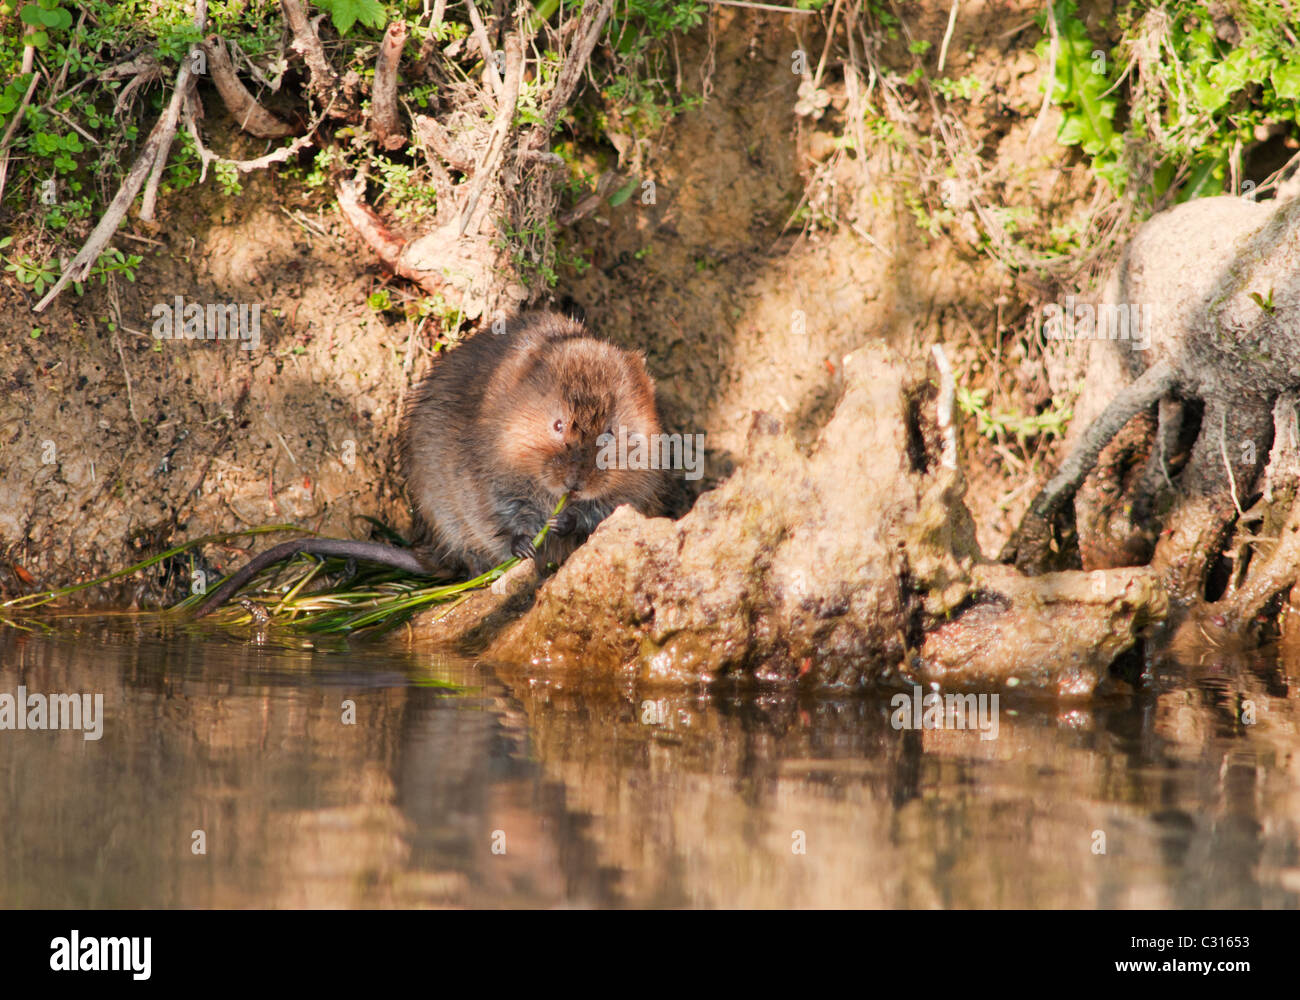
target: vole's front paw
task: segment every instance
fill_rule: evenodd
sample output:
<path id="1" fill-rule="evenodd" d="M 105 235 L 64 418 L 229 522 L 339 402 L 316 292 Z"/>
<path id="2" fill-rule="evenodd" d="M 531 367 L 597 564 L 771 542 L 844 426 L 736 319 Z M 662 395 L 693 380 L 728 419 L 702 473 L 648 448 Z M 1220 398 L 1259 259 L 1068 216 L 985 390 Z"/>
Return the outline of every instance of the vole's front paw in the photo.
<path id="1" fill-rule="evenodd" d="M 572 508 L 566 508 L 549 520 L 551 530 L 558 536 L 566 536 L 572 534 L 578 526 L 578 515 Z"/>
<path id="2" fill-rule="evenodd" d="M 526 534 L 518 534 L 511 537 L 510 550 L 513 556 L 522 560 L 534 559 L 537 553 L 531 537 Z"/>

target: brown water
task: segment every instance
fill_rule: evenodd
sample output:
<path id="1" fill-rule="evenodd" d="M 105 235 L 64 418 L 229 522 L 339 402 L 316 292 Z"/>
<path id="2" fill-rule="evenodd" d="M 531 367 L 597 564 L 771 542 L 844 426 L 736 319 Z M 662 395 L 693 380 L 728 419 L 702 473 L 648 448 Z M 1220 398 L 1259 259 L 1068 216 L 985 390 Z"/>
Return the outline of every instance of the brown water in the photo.
<path id="1" fill-rule="evenodd" d="M 1085 706 L 1001 700 L 997 739 L 982 740 L 978 731 L 901 731 L 891 727 L 889 696 L 824 698 L 759 693 L 677 694 L 537 680 L 399 645 L 331 649 L 161 629 L 149 619 L 51 619 L 52 632 L 0 626 L 0 693 L 103 693 L 103 738 L 89 742 L 78 732 L 0 730 L 0 905 L 11 907 L 683 906 L 688 907 L 1297 907 L 1300 894 L 1300 709 L 1285 670 L 1263 661 L 1166 667 L 1153 693 L 1119 693 Z M 1254 703 L 1257 723 L 1239 724 L 1242 701 Z"/>

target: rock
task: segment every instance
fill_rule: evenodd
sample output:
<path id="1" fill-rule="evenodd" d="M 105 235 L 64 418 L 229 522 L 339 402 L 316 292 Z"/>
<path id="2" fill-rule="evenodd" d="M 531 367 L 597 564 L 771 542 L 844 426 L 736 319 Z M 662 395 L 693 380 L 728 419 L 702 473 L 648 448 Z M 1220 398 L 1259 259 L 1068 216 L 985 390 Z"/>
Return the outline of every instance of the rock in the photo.
<path id="1" fill-rule="evenodd" d="M 1146 567 L 1082 573 L 1066 572 L 1026 578 L 1007 566 L 976 566 L 973 583 L 988 600 L 926 635 L 918 679 L 954 687 L 983 689 L 1024 685 L 1051 690 L 1062 696 L 1090 696 L 1114 659 L 1132 644 L 1140 628 L 1165 616 L 1169 606 L 1157 574 Z"/>
<path id="2" fill-rule="evenodd" d="M 569 668 L 674 685 L 731 677 L 819 687 L 850 686 L 930 677 L 950 683 L 997 685 L 1014 680 L 1067 693 L 1091 692 L 1113 657 L 1132 644 L 1141 625 L 1164 614 L 1163 590 L 1150 575 L 1128 570 L 1103 579 L 1076 572 L 1033 581 L 1009 569 L 988 565 L 976 543 L 954 441 L 945 436 L 951 420 L 951 385 L 919 360 L 901 358 L 876 345 L 846 359 L 844 395 L 809 454 L 802 453 L 775 417 L 754 414 L 743 467 L 679 521 L 645 518 L 629 507 L 618 508 L 536 594 L 532 606 L 489 642 L 487 657 L 554 670 Z"/>

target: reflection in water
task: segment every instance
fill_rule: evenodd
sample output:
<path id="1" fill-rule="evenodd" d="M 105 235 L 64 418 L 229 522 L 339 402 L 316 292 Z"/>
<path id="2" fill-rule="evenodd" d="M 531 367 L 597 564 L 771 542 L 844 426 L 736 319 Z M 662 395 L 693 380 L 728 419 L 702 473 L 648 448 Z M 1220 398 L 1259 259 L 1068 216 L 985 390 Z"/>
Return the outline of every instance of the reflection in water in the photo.
<path id="1" fill-rule="evenodd" d="M 396 644 L 329 651 L 161 628 L 149 619 L 64 619 L 49 633 L 0 626 L 0 692 L 103 693 L 106 719 L 99 742 L 73 732 L 0 731 L 0 905 L 8 907 L 684 906 L 693 907 L 1295 907 L 1300 898 L 1300 710 L 1285 671 L 1274 665 L 1217 661 L 1159 668 L 1155 692 L 1115 694 L 1083 706 L 1003 698 L 997 740 L 979 740 L 979 732 L 894 730 L 888 695 L 831 699 L 757 692 L 675 693 L 565 678 L 537 679 Z M 193 853 L 198 830 L 207 854 Z M 1239 721 L 1253 705 L 1256 724 Z"/>

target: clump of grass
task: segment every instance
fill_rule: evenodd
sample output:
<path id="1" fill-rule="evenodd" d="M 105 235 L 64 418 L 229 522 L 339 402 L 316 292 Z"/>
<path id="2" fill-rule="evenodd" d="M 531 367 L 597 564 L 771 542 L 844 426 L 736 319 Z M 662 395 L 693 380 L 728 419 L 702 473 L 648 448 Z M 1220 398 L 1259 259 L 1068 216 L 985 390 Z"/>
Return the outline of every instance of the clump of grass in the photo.
<path id="1" fill-rule="evenodd" d="M 382 567 L 352 571 L 348 561 L 336 558 L 319 559 L 305 554 L 264 570 L 231 604 L 213 613 L 214 620 L 223 625 L 275 626 L 311 634 L 353 635 L 361 632 L 378 635 L 404 624 L 419 610 L 444 603 L 453 607 L 474 591 L 490 585 L 522 561 L 515 556 L 470 580 L 448 584 L 428 585 L 427 580 Z M 137 564 L 90 581 L 26 595 L 0 603 L 0 610 L 29 611 L 68 595 L 132 575 L 174 557 L 215 542 L 281 531 L 302 531 L 294 525 L 274 525 L 235 532 L 204 536 L 167 550 Z M 198 592 L 169 608 L 169 616 L 184 616 L 206 596 Z M 308 592 L 308 585 L 318 578 L 337 574 L 345 577 L 337 586 Z M 387 527 L 370 519 L 393 544 L 406 545 L 406 541 Z M 550 529 L 550 521 L 533 537 L 534 547 L 540 548 Z M 569 499 L 565 494 L 552 511 L 552 519 L 563 511 Z M 17 624 L 2 615 L 0 621 Z"/>
<path id="2" fill-rule="evenodd" d="M 22 596 L 0 603 L 0 608 L 19 611 L 32 609 L 52 602 L 62 597 L 123 578 L 151 567 L 176 556 L 212 543 L 226 541 L 235 538 L 284 531 L 299 531 L 303 530 L 293 525 L 272 525 L 235 532 L 203 536 L 162 552 L 134 565 L 93 580 L 56 589 L 42 591 Z"/>
<path id="3" fill-rule="evenodd" d="M 419 611 L 434 605 L 456 605 L 472 592 L 493 583 L 521 561 L 515 556 L 471 580 L 448 584 L 428 585 L 426 580 L 385 568 L 369 568 L 350 574 L 337 586 L 306 592 L 316 577 L 348 572 L 348 560 L 302 555 L 258 574 L 235 603 L 213 613 L 217 621 L 225 625 L 249 625 L 279 627 L 310 634 L 352 635 L 363 632 L 377 636 L 403 624 Z M 172 607 L 172 613 L 185 613 L 202 600 L 204 595 L 196 594 Z M 550 530 L 550 521 L 533 538 L 534 547 L 540 547 Z M 552 512 L 552 519 L 564 509 L 569 497 L 562 497 Z"/>

